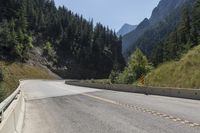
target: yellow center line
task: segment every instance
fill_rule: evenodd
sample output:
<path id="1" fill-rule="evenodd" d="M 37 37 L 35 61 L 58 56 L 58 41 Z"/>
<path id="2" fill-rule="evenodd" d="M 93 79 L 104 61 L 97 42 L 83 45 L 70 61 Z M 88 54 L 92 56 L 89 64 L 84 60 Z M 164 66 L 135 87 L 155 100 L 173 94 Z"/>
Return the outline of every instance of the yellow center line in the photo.
<path id="1" fill-rule="evenodd" d="M 100 100 L 105 102 L 113 104 L 117 104 L 117 102 L 103 98 L 92 95 L 90 95 L 85 93 L 81 95 L 83 95 L 86 96 Z"/>
<path id="2" fill-rule="evenodd" d="M 81 95 L 96 99 L 102 101 L 112 104 L 122 106 L 128 108 L 132 110 L 135 110 L 146 113 L 156 116 L 157 116 L 168 119 L 170 120 L 178 123 L 178 122 L 185 125 L 189 125 L 191 127 L 200 127 L 200 124 L 193 122 L 192 122 L 178 118 L 179 117 L 176 117 L 162 113 L 147 109 L 132 105 L 128 104 L 126 104 L 118 102 L 108 99 L 97 96 L 92 95 L 85 93 L 84 93 Z"/>

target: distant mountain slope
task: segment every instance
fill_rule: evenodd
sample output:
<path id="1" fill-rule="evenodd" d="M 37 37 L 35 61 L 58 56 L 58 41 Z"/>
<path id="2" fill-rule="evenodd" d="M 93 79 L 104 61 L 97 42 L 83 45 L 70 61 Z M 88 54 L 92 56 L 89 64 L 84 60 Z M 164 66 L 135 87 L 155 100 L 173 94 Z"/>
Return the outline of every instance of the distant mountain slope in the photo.
<path id="1" fill-rule="evenodd" d="M 180 20 L 181 12 L 184 6 L 184 5 L 188 5 L 192 4 L 197 0 L 161 0 L 158 5 L 153 11 L 151 16 L 150 19 L 144 19 L 138 26 L 135 30 L 125 35 L 122 40 L 122 44 L 123 48 L 122 49 L 123 55 L 127 58 L 133 51 L 136 47 L 139 47 L 145 54 L 149 55 L 153 48 L 154 47 L 161 41 L 171 32 L 175 29 L 178 24 Z"/>
<path id="2" fill-rule="evenodd" d="M 156 8 L 154 8 L 154 9 L 150 18 L 150 20 L 149 18 L 151 24 L 158 23 L 156 22 L 162 21 L 167 17 L 165 16 L 169 16 L 173 11 L 177 9 L 181 6 L 185 4 L 185 3 L 189 1 L 191 2 L 194 0 L 161 0 Z"/>
<path id="3" fill-rule="evenodd" d="M 146 17 L 137 27 L 135 30 L 129 33 L 124 36 L 123 35 L 122 42 L 122 52 L 125 57 L 127 57 L 131 54 L 132 50 L 130 50 L 130 48 L 133 43 L 134 42 L 140 37 L 141 37 L 144 32 L 146 28 L 147 26 L 148 28 L 149 22 L 149 21 Z"/>
<path id="4" fill-rule="evenodd" d="M 137 25 L 124 24 L 121 28 L 117 33 L 118 36 L 123 36 L 132 31 L 136 29 L 137 27 Z"/>

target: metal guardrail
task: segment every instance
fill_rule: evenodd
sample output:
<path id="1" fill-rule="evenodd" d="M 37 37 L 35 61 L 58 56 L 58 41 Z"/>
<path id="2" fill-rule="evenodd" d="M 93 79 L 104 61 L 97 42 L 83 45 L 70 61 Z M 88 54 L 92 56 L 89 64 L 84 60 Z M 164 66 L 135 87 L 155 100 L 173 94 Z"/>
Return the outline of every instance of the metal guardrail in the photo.
<path id="1" fill-rule="evenodd" d="M 11 103 L 17 98 L 18 94 L 20 94 L 20 89 L 19 88 L 16 90 L 8 97 L 2 102 L 0 104 L 0 123 L 3 121 L 4 117 L 4 113 Z"/>

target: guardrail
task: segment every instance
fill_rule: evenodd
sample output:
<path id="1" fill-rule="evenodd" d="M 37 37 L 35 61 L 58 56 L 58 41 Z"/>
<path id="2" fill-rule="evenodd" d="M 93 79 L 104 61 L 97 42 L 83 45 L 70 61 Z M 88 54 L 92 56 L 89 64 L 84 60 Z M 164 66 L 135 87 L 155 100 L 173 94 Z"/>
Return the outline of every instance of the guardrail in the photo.
<path id="1" fill-rule="evenodd" d="M 108 90 L 119 91 L 126 92 L 139 93 L 149 95 L 156 95 L 165 96 L 181 98 L 192 99 L 196 100 L 200 100 L 200 89 L 187 89 L 177 88 L 159 87 L 145 87 L 129 85 L 121 84 L 108 84 L 90 83 L 83 82 L 77 81 L 73 81 L 74 80 L 70 81 L 66 81 L 65 83 L 69 85 L 72 85 L 86 87 L 102 89 Z"/>
<path id="2" fill-rule="evenodd" d="M 8 97 L 2 102 L 0 104 L 0 123 L 3 121 L 4 117 L 4 113 L 5 111 L 13 101 L 14 100 L 16 99 L 18 94 L 20 94 L 20 92 L 19 88 L 16 90 Z"/>
<path id="3" fill-rule="evenodd" d="M 0 127 L 0 133 L 21 133 L 21 132 L 23 125 L 25 109 L 25 104 L 23 92 L 20 89 L 20 85 L 22 84 L 19 84 L 19 87 L 9 96 L 1 103 L 0 104 L 0 120 L 1 118 Z M 21 83 L 21 81 L 18 82 Z"/>

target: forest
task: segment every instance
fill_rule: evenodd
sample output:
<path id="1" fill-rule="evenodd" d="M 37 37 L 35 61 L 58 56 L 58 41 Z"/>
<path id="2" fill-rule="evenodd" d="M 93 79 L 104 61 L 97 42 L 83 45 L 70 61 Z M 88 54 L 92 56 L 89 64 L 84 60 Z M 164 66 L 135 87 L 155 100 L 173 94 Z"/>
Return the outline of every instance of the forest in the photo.
<path id="1" fill-rule="evenodd" d="M 129 59 L 128 65 L 122 72 L 113 70 L 110 75 L 110 79 L 112 83 L 129 84 L 134 84 L 143 79 L 148 75 L 149 85 L 155 85 L 152 83 L 156 81 L 158 86 L 164 83 L 169 86 L 174 85 L 173 82 L 184 81 L 183 78 L 185 76 L 189 82 L 187 86 L 181 86 L 184 82 L 178 83 L 179 87 L 195 87 L 200 84 L 198 79 L 195 84 L 192 80 L 194 79 L 193 75 L 199 75 L 199 69 L 195 70 L 191 68 L 198 68 L 199 64 L 196 58 L 199 58 L 198 47 L 197 47 L 200 43 L 200 0 L 197 0 L 193 6 L 189 5 L 182 6 L 180 21 L 175 25 L 169 25 L 173 19 L 173 15 L 168 17 L 166 21 L 159 24 L 154 30 L 150 30 L 145 32 L 145 36 L 138 41 L 137 47 L 131 55 Z M 171 76 L 177 72 L 175 70 L 180 73 L 179 76 Z M 169 79 L 174 79 L 174 80 L 170 82 L 170 84 L 165 83 Z M 195 74 L 187 75 L 187 73 L 191 73 L 195 71 Z M 175 29 L 171 32 L 167 31 L 172 28 Z M 155 33 L 164 33 L 169 35 L 157 34 Z M 162 81 L 157 79 L 161 78 L 159 77 L 163 77 Z M 158 73 L 150 74 L 155 71 Z M 174 71 L 169 68 L 175 69 Z M 172 61 L 177 61 L 175 63 Z M 174 68 L 174 63 L 176 65 Z M 167 24 L 168 30 L 166 27 Z M 182 62 L 186 62 L 185 64 Z M 187 56 L 190 55 L 191 57 Z"/>
<path id="2" fill-rule="evenodd" d="M 84 19 L 81 15 L 75 14 L 71 11 L 64 7 L 56 7 L 53 0 L 0 0 L 0 11 L 0 59 L 3 60 L 10 61 L 25 62 L 29 60 L 30 52 L 34 47 L 39 47 L 43 49 L 43 57 L 47 58 L 49 62 L 52 62 L 52 66 L 48 66 L 54 68 L 67 66 L 70 65 L 68 60 L 71 60 L 83 68 L 87 68 L 87 70 L 95 71 L 94 78 L 106 78 L 110 73 L 113 68 L 118 70 L 122 70 L 125 64 L 124 58 L 121 53 L 122 46 L 121 45 L 121 38 L 118 38 L 115 32 L 106 27 L 99 23 L 94 24 L 93 20 L 88 20 Z M 82 77 L 87 78 L 87 74 Z"/>
<path id="3" fill-rule="evenodd" d="M 186 53 L 192 48 L 196 46 L 200 43 L 200 0 L 198 0 L 195 5 L 191 8 L 187 7 L 187 6 L 183 8 L 181 17 L 181 21 L 178 25 L 173 32 L 171 32 L 167 38 L 160 42 L 159 43 L 156 48 L 152 51 L 151 59 L 154 64 L 157 65 L 164 62 L 172 60 L 176 60 L 180 59 L 181 56 Z"/>

